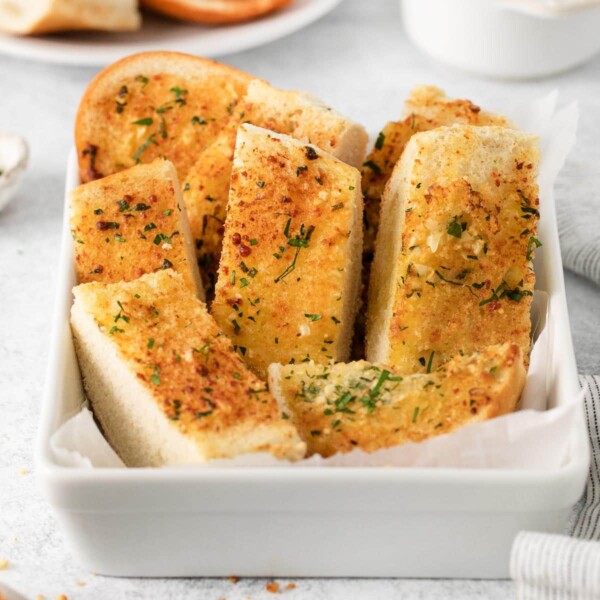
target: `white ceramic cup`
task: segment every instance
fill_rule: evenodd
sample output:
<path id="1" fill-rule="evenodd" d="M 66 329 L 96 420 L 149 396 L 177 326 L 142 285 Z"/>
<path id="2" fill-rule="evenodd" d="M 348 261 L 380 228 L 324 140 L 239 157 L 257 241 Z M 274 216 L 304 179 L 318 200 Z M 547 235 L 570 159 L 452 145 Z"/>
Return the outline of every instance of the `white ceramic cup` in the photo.
<path id="1" fill-rule="evenodd" d="M 600 6 L 560 14 L 555 16 L 527 13 L 503 6 L 499 0 L 400 0 L 405 30 L 412 41 L 419 47 L 435 58 L 445 63 L 486 76 L 523 79 L 547 76 L 567 70 L 585 62 L 600 51 Z"/>

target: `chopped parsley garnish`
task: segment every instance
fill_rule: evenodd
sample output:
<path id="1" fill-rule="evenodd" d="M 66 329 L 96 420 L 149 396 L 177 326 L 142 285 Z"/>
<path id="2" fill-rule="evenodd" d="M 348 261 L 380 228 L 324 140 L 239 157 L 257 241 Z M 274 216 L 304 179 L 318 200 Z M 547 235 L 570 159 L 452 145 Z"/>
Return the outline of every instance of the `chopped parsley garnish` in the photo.
<path id="1" fill-rule="evenodd" d="M 175 93 L 176 97 L 179 98 L 184 95 L 188 94 L 188 90 L 183 89 L 178 86 L 175 86 L 170 89 L 171 92 Z"/>
<path id="2" fill-rule="evenodd" d="M 104 213 L 103 209 L 102 209 L 99 208 L 94 210 L 94 214 L 99 215 L 103 214 Z"/>
<path id="3" fill-rule="evenodd" d="M 150 376 L 150 380 L 153 384 L 158 385 L 160 385 L 160 378 L 159 371 L 160 373 L 160 368 L 158 365 L 154 367 L 154 371 L 152 375 Z"/>
<path id="4" fill-rule="evenodd" d="M 531 296 L 533 295 L 531 291 L 517 288 L 512 289 L 508 288 L 506 282 L 502 281 L 500 285 L 495 289 L 492 292 L 490 296 L 479 303 L 479 306 L 483 306 L 493 301 L 497 301 L 506 297 L 511 300 L 517 302 L 521 301 L 526 296 Z"/>
<path id="5" fill-rule="evenodd" d="M 257 182 L 257 186 L 260 188 L 264 188 L 265 184 L 265 182 L 261 180 Z"/>
<path id="6" fill-rule="evenodd" d="M 120 199 L 117 203 L 119 207 L 119 212 L 124 212 L 130 209 L 130 206 L 128 202 L 124 199 Z"/>
<path id="7" fill-rule="evenodd" d="M 203 118 L 198 116 L 193 116 L 192 120 L 191 121 L 192 124 L 203 125 L 204 125 L 208 122 Z"/>
<path id="8" fill-rule="evenodd" d="M 241 328 L 239 324 L 235 318 L 232 322 L 232 324 L 234 328 L 234 333 L 237 334 L 238 334 L 241 329 Z"/>
<path id="9" fill-rule="evenodd" d="M 521 209 L 524 214 L 522 218 L 530 219 L 532 215 L 538 217 L 539 217 L 539 212 L 537 209 L 527 206 L 523 205 L 522 204 Z"/>
<path id="10" fill-rule="evenodd" d="M 321 314 L 315 314 L 305 313 L 304 316 L 314 322 L 319 320 L 323 317 L 322 316 Z"/>
<path id="11" fill-rule="evenodd" d="M 138 75 L 137 77 L 136 75 L 135 81 L 142 83 L 142 89 L 149 83 L 149 79 L 146 77 L 142 75 Z"/>
<path id="12" fill-rule="evenodd" d="M 455 216 L 448 226 L 447 231 L 448 234 L 455 237 L 460 239 L 463 231 L 467 230 L 467 222 L 458 222 L 458 217 Z"/>
<path id="13" fill-rule="evenodd" d="M 431 368 L 434 355 L 434 351 L 432 351 L 430 356 L 428 362 L 427 361 L 426 373 L 430 373 L 431 372 Z"/>
<path id="14" fill-rule="evenodd" d="M 301 173 L 308 170 L 308 166 L 298 166 L 296 170 L 296 175 L 299 176 L 300 176 Z"/>
<path id="15" fill-rule="evenodd" d="M 155 343 L 155 339 L 153 338 L 149 338 L 147 345 L 148 350 L 153 348 Z"/>
<path id="16" fill-rule="evenodd" d="M 314 226 L 310 226 L 306 229 L 304 224 L 301 225 L 299 234 L 298 234 L 293 238 L 289 235 L 289 231 L 291 223 L 291 218 L 289 218 L 284 229 L 284 235 L 288 238 L 287 243 L 289 246 L 297 248 L 291 263 L 288 266 L 273 282 L 277 283 L 283 279 L 292 272 L 295 268 L 298 256 L 302 248 L 308 248 L 310 238 L 314 230 Z"/>
<path id="17" fill-rule="evenodd" d="M 375 148 L 379 150 L 383 147 L 385 140 L 385 135 L 381 132 L 380 132 L 375 143 Z"/>
<path id="18" fill-rule="evenodd" d="M 143 118 L 135 121 L 131 124 L 137 125 L 144 126 L 149 126 L 153 124 L 153 118 L 149 117 L 145 118 Z"/>
<path id="19" fill-rule="evenodd" d="M 416 406 L 413 412 L 412 418 L 412 422 L 415 423 L 418 417 L 420 411 L 420 407 Z"/>
<path id="20" fill-rule="evenodd" d="M 170 216 L 170 215 L 172 211 L 171 209 L 165 209 L 167 210 L 163 211 L 163 215 L 166 216 Z"/>
<path id="21" fill-rule="evenodd" d="M 374 161 L 370 160 L 367 161 L 363 163 L 363 167 L 367 167 L 373 171 L 374 173 L 379 174 L 381 173 L 381 169 Z"/>
<path id="22" fill-rule="evenodd" d="M 167 258 L 163 259 L 162 267 L 160 268 L 165 269 L 169 269 L 173 267 L 173 263 L 167 259 L 165 259 Z"/>
<path id="23" fill-rule="evenodd" d="M 134 154 L 133 159 L 138 165 L 141 161 L 140 158 L 142 154 L 146 151 L 150 144 L 158 145 L 155 139 L 155 134 L 150 134 L 143 143 Z"/>
<path id="24" fill-rule="evenodd" d="M 156 226 L 155 224 L 151 222 L 144 227 L 144 231 L 149 231 L 156 228 Z"/>
<path id="25" fill-rule="evenodd" d="M 526 260 L 531 261 L 533 257 L 533 252 L 534 248 L 539 248 L 543 245 L 542 244 L 537 238 L 532 236 L 529 240 L 527 248 Z"/>

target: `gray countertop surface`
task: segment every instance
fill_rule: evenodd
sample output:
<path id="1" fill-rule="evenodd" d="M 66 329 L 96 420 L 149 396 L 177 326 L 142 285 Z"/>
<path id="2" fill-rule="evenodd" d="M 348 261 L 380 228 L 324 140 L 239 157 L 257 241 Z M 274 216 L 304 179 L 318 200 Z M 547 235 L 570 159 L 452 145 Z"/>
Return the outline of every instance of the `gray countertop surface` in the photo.
<path id="1" fill-rule="evenodd" d="M 81 96 L 95 69 L 54 66 L 0 57 L 0 130 L 11 130 L 25 135 L 31 146 L 30 166 L 18 196 L 0 216 L 0 557 L 11 561 L 7 569 L 0 572 L 0 585 L 7 584 L 29 599 L 41 594 L 50 600 L 64 593 L 69 599 L 202 598 L 252 599 L 277 597 L 265 591 L 266 580 L 243 579 L 236 583 L 221 579 L 150 580 L 105 578 L 86 571 L 71 553 L 36 484 L 32 455 L 49 347 L 49 322 L 56 283 L 66 161 L 71 146 L 74 115 Z M 481 79 L 441 65 L 414 49 L 403 33 L 397 2 L 348 0 L 317 24 L 273 44 L 224 58 L 225 62 L 269 80 L 278 87 L 309 90 L 343 113 L 364 123 L 372 133 L 399 115 L 404 98 L 414 84 L 429 83 L 445 88 L 450 95 L 468 97 L 482 105 L 533 99 L 558 88 L 562 101 L 580 100 L 581 120 L 579 140 L 562 172 L 557 185 L 557 201 L 598 192 L 600 177 L 600 56 L 579 69 L 551 79 L 518 83 Z M 297 588 L 283 592 L 283 597 L 319 599 L 374 598 L 505 598 L 514 596 L 513 585 L 507 581 L 312 579 L 296 581 Z M 579 371 L 600 374 L 600 287 L 566 272 L 568 302 Z"/>

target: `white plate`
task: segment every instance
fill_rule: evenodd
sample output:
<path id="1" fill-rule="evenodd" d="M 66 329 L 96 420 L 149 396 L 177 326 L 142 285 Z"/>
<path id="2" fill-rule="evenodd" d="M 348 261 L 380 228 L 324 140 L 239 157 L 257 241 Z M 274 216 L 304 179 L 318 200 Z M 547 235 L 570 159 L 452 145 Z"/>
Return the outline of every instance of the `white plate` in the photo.
<path id="1" fill-rule="evenodd" d="M 0 53 L 44 62 L 83 66 L 96 66 L 103 67 L 129 54 L 151 50 L 166 50 L 186 52 L 207 57 L 222 56 L 262 45 L 290 34 L 319 19 L 333 9 L 342 0 L 296 0 L 290 6 L 260 19 L 246 23 L 213 27 L 176 21 L 145 13 L 142 28 L 139 32 L 115 33 L 89 32 L 76 32 L 33 37 L 17 37 L 0 34 Z"/>

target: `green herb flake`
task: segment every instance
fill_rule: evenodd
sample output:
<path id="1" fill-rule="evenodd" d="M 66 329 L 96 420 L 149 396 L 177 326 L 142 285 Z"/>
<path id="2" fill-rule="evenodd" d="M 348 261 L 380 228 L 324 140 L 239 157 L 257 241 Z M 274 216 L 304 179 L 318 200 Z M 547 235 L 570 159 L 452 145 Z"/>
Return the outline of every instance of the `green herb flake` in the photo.
<path id="1" fill-rule="evenodd" d="M 542 243 L 535 237 L 531 236 L 529 240 L 527 248 L 526 259 L 527 261 L 531 261 L 533 258 L 533 252 L 535 248 L 539 248 L 542 247 Z"/>
<path id="2" fill-rule="evenodd" d="M 153 384 L 158 386 L 161 383 L 160 378 L 159 371 L 160 373 L 160 367 L 155 365 L 154 369 L 154 373 L 151 375 L 150 380 Z"/>
<path id="3" fill-rule="evenodd" d="M 153 348 L 155 343 L 155 339 L 153 338 L 149 338 L 147 345 L 148 350 Z"/>
<path id="4" fill-rule="evenodd" d="M 368 168 L 374 172 L 374 173 L 379 174 L 381 173 L 381 169 L 373 160 L 369 160 L 365 162 L 364 161 L 363 166 Z"/>
<path id="5" fill-rule="evenodd" d="M 379 150 L 381 150 L 383 147 L 385 140 L 385 135 L 381 132 L 380 132 L 375 143 L 375 148 Z"/>
<path id="6" fill-rule="evenodd" d="M 432 351 L 429 358 L 428 363 L 427 361 L 426 373 L 430 373 L 431 371 L 432 363 L 434 355 L 434 351 Z"/>
<path id="7" fill-rule="evenodd" d="M 304 316 L 314 322 L 319 320 L 323 317 L 322 316 L 321 314 L 315 314 L 305 313 Z"/>
<path id="8" fill-rule="evenodd" d="M 172 91 L 176 96 L 178 98 L 185 95 L 188 93 L 188 90 L 183 89 L 178 86 L 175 86 L 170 89 L 171 93 Z"/>
<path id="9" fill-rule="evenodd" d="M 456 216 L 453 221 L 450 222 L 447 229 L 447 233 L 452 236 L 460 239 L 462 235 L 463 228 L 459 222 L 458 222 Z"/>
<path id="10" fill-rule="evenodd" d="M 420 407 L 416 406 L 413 412 L 412 418 L 412 422 L 415 423 L 418 417 L 420 411 Z"/>
<path id="11" fill-rule="evenodd" d="M 142 126 L 149 126 L 153 124 L 153 118 L 149 117 L 145 118 L 143 118 L 132 122 L 132 124 Z"/>

